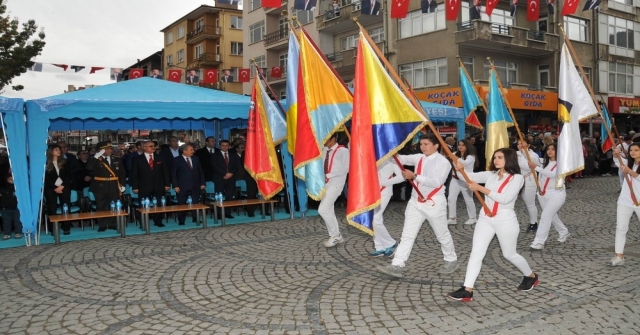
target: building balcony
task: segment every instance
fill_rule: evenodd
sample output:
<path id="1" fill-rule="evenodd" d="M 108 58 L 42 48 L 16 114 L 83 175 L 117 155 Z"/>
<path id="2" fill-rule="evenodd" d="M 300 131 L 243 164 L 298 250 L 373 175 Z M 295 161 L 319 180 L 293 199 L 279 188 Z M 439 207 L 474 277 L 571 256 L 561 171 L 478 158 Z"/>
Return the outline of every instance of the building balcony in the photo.
<path id="1" fill-rule="evenodd" d="M 186 44 L 193 44 L 198 43 L 208 38 L 215 39 L 220 38 L 222 31 L 221 27 L 217 26 L 212 26 L 206 25 L 197 28 L 187 34 Z"/>
<path id="2" fill-rule="evenodd" d="M 283 1 L 285 0 L 281 1 L 281 6 L 277 8 L 267 8 L 263 7 L 264 9 L 265 14 L 270 15 L 281 15 L 281 13 L 285 10 L 287 10 L 288 1 Z"/>
<path id="3" fill-rule="evenodd" d="M 222 59 L 220 54 L 214 53 L 203 53 L 189 62 L 187 66 L 187 70 L 198 69 L 207 66 L 214 66 L 218 65 L 222 63 Z"/>
<path id="4" fill-rule="evenodd" d="M 288 47 L 289 29 L 280 29 L 273 32 L 264 35 L 264 44 L 265 48 L 272 50 L 279 49 L 284 49 Z"/>
<path id="5" fill-rule="evenodd" d="M 455 40 L 457 44 L 475 48 L 497 50 L 507 53 L 526 55 L 532 57 L 547 55 L 557 51 L 560 47 L 560 40 L 558 35 L 548 33 L 541 31 L 533 31 L 521 27 L 505 25 L 482 21 L 475 20 L 466 22 L 458 23 L 455 35 Z"/>
<path id="6" fill-rule="evenodd" d="M 358 21 L 364 26 L 383 21 L 383 15 L 361 15 L 360 4 L 359 2 L 357 3 L 352 3 L 341 7 L 338 12 L 334 11 L 332 7 L 330 7 L 322 13 L 316 17 L 316 25 L 318 30 L 335 34 L 338 33 L 351 30 L 357 30 L 358 26 L 352 21 L 352 18 L 358 18 Z"/>
<path id="7" fill-rule="evenodd" d="M 338 52 L 327 54 L 325 56 L 340 75 L 348 76 L 355 74 L 355 66 L 356 62 L 357 48 L 350 48 L 352 49 L 345 50 Z M 379 42 L 375 44 L 379 49 L 383 49 L 383 42 Z"/>

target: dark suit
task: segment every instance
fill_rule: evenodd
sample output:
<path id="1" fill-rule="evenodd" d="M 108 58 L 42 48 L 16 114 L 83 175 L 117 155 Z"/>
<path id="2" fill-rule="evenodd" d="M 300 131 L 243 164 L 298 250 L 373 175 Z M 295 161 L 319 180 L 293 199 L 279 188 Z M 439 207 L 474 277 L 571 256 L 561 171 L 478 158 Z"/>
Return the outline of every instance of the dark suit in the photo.
<path id="1" fill-rule="evenodd" d="M 380 13 L 380 1 L 376 0 L 374 5 L 372 9 L 371 4 L 371 0 L 362 0 L 361 5 L 361 14 L 370 15 L 379 15 Z"/>
<path id="2" fill-rule="evenodd" d="M 162 75 L 158 74 L 159 75 L 151 75 L 151 78 L 158 79 L 163 79 Z"/>
<path id="3" fill-rule="evenodd" d="M 481 18 L 481 11 L 480 6 L 471 6 L 469 10 L 470 10 L 470 20 L 480 20 Z"/>
<path id="4" fill-rule="evenodd" d="M 199 84 L 200 81 L 199 76 L 195 76 L 191 77 L 192 76 L 187 76 L 186 81 L 187 84 Z"/>
<path id="5" fill-rule="evenodd" d="M 205 147 L 195 151 L 194 156 L 197 156 L 200 161 L 204 175 L 205 181 L 213 181 L 214 170 L 213 167 L 213 154 L 209 152 L 209 148 Z M 214 148 L 214 152 L 219 151 Z"/>
<path id="6" fill-rule="evenodd" d="M 437 7 L 438 4 L 437 4 L 436 0 L 430 0 L 432 1 L 426 0 L 421 0 L 421 3 L 422 13 L 433 13 L 436 11 Z"/>
<path id="7" fill-rule="evenodd" d="M 44 186 L 44 196 L 46 201 L 47 215 L 55 215 L 58 206 L 57 201 L 60 200 L 60 209 L 66 203 L 69 207 L 70 205 L 71 180 L 72 176 L 70 169 L 68 167 L 68 162 L 65 162 L 64 166 L 60 169 L 58 173 L 54 167 L 45 171 Z M 65 231 L 70 230 L 71 225 L 69 221 L 61 223 L 61 228 Z M 54 191 L 59 186 L 64 186 L 61 194 L 59 194 Z M 62 184 L 58 185 L 55 184 L 58 178 L 62 179 Z"/>
<path id="8" fill-rule="evenodd" d="M 228 152 L 229 163 L 227 164 L 225 161 L 223 153 L 218 149 L 213 156 L 213 161 L 212 161 L 214 172 L 213 177 L 213 181 L 215 185 L 215 192 L 223 192 L 226 200 L 232 200 L 235 192 L 235 187 L 236 175 L 240 167 L 240 159 L 237 154 L 235 154 Z M 227 179 L 222 178 L 228 173 L 234 174 L 231 178 Z"/>
<path id="9" fill-rule="evenodd" d="M 96 209 L 99 211 L 105 211 L 110 210 L 110 201 L 117 201 L 120 197 L 120 193 L 118 187 L 125 185 L 126 173 L 120 157 L 114 156 L 110 157 L 111 162 L 109 163 L 105 156 L 98 159 L 94 157 L 89 157 L 86 166 L 87 171 L 90 171 L 93 177 L 90 186 L 90 190 L 94 195 L 96 203 Z M 99 219 L 98 222 L 100 228 L 116 227 L 116 222 L 115 218 L 109 218 L 107 219 Z M 111 180 L 96 180 L 96 178 L 111 178 Z"/>
<path id="10" fill-rule="evenodd" d="M 510 16 L 513 17 L 516 15 L 517 6 L 516 4 L 512 4 L 510 10 Z"/>
<path id="11" fill-rule="evenodd" d="M 224 82 L 233 82 L 234 80 L 233 76 L 222 76 L 222 77 L 221 81 Z"/>
<path id="12" fill-rule="evenodd" d="M 147 159 L 147 154 L 140 155 L 132 159 L 132 168 L 130 178 L 132 190 L 138 190 L 139 199 L 156 197 L 157 200 L 166 194 L 165 186 L 167 189 L 170 185 L 170 171 L 168 166 L 161 156 L 153 153 L 153 169 L 151 169 Z M 162 214 L 154 214 L 152 217 L 156 225 L 161 224 Z"/>
<path id="13" fill-rule="evenodd" d="M 111 80 L 122 81 L 122 73 L 112 73 L 111 76 Z"/>
<path id="14" fill-rule="evenodd" d="M 184 156 L 182 155 L 174 158 L 173 161 L 171 171 L 171 183 L 173 188 L 179 187 L 181 192 L 176 192 L 176 194 L 178 205 L 186 204 L 188 196 L 191 195 L 193 203 L 199 203 L 200 201 L 201 186 L 205 187 L 205 180 L 199 159 L 195 155 L 190 158 L 191 162 L 191 167 L 189 167 Z M 179 223 L 183 224 L 185 219 L 185 212 L 182 211 L 177 213 Z M 192 217 L 194 220 L 198 217 L 196 211 L 192 211 Z"/>

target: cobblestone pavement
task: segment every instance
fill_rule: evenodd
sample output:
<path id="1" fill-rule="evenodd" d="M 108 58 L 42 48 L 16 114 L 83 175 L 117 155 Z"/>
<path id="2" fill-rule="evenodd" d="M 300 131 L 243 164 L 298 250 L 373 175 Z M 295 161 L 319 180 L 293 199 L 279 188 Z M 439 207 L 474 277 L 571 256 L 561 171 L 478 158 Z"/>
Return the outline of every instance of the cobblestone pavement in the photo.
<path id="1" fill-rule="evenodd" d="M 346 242 L 328 250 L 321 245 L 327 237 L 321 218 L 289 220 L 127 237 L 0 250 L 0 272 L 4 280 L 0 293 L 0 334 L 468 334 L 638 334 L 640 327 L 640 304 L 637 293 L 640 249 L 638 220 L 634 218 L 628 235 L 627 266 L 614 268 L 607 265 L 613 251 L 618 179 L 613 177 L 577 179 L 568 191 L 568 200 L 559 214 L 572 234 L 565 244 L 557 243 L 557 233 L 552 230 L 544 251 L 531 251 L 528 247 L 534 236 L 524 233 L 527 222 L 523 204 L 519 201 L 517 207 L 522 229 L 518 249 L 541 278 L 541 285 L 529 292 L 516 292 L 522 274 L 503 258 L 496 239 L 490 246 L 476 288 L 474 301 L 466 304 L 447 299 L 445 294 L 461 286 L 470 249 L 473 226 L 450 226 L 462 269 L 451 275 L 437 274 L 443 262 L 440 248 L 430 228 L 425 223 L 409 260 L 403 280 L 395 280 L 376 272 L 374 266 L 388 263 L 389 259 L 369 259 L 365 256 L 373 247 L 373 239 L 341 223 Z M 405 204 L 392 202 L 385 215 L 391 235 L 399 238 Z M 465 213 L 460 197 L 458 214 Z"/>

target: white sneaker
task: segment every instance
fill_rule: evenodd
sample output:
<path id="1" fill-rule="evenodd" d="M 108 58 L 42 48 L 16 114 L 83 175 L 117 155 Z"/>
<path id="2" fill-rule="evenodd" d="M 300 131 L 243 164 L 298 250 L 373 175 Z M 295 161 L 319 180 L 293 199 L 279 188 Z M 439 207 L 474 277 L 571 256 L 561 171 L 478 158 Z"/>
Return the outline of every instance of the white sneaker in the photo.
<path id="1" fill-rule="evenodd" d="M 344 240 L 341 235 L 336 235 L 338 236 L 331 236 L 328 240 L 324 242 L 324 246 L 328 248 L 336 246 L 336 245 L 344 242 Z"/>
<path id="2" fill-rule="evenodd" d="M 542 250 L 544 248 L 544 244 L 538 243 L 532 243 L 530 246 L 530 248 L 538 250 Z"/>
<path id="3" fill-rule="evenodd" d="M 558 239 L 557 241 L 561 243 L 563 243 L 567 240 L 570 235 L 570 234 L 568 231 L 565 235 L 561 235 Z"/>
<path id="4" fill-rule="evenodd" d="M 463 224 L 467 225 L 471 225 L 476 223 L 477 221 L 477 219 L 473 218 L 474 219 L 469 219 Z"/>
<path id="5" fill-rule="evenodd" d="M 448 219 L 447 224 L 450 225 L 455 225 L 457 224 L 457 220 L 455 219 Z"/>
<path id="6" fill-rule="evenodd" d="M 625 260 L 624 258 L 620 258 L 616 256 L 613 256 L 611 260 L 611 265 L 614 266 L 619 266 L 624 265 Z"/>

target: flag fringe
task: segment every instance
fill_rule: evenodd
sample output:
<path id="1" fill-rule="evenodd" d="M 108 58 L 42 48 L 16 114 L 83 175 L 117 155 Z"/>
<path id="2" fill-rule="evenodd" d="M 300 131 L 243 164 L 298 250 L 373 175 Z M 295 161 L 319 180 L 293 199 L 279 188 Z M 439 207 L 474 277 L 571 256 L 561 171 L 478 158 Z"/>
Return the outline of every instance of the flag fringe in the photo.
<path id="1" fill-rule="evenodd" d="M 373 230 L 365 227 L 352 220 L 354 217 L 366 212 L 371 211 L 378 207 L 381 203 L 381 198 L 374 203 L 370 205 L 360 209 L 348 215 L 347 216 L 347 222 L 352 226 L 372 236 L 373 236 L 374 232 Z"/>
<path id="2" fill-rule="evenodd" d="M 382 157 L 376 162 L 376 166 L 379 166 L 388 159 L 392 157 L 398 153 L 399 151 L 403 149 L 406 144 L 410 141 L 414 141 L 413 140 L 415 136 L 420 130 L 428 125 L 429 121 L 424 121 L 419 125 L 408 135 L 406 139 L 401 142 L 401 144 Z"/>
<path id="3" fill-rule="evenodd" d="M 575 169 L 565 173 L 559 173 L 556 177 L 556 184 L 555 189 L 560 188 L 565 184 L 564 181 L 564 180 L 566 177 L 578 172 L 584 170 L 584 165 L 581 166 Z M 557 186 L 560 185 L 560 181 L 562 181 L 562 186 Z"/>
<path id="4" fill-rule="evenodd" d="M 284 187 L 284 183 L 285 182 L 281 183 L 277 189 L 270 193 L 271 194 L 265 195 L 263 193 L 263 197 L 268 200 L 272 198 L 274 196 L 281 192 Z"/>

